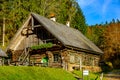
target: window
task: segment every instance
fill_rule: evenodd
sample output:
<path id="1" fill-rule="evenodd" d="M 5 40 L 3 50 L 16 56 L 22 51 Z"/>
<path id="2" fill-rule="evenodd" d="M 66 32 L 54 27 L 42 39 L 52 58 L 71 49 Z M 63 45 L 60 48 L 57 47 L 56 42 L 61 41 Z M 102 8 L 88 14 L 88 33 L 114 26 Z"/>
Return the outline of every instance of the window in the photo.
<path id="1" fill-rule="evenodd" d="M 59 56 L 58 54 L 54 54 L 54 62 L 58 62 Z"/>
<path id="2" fill-rule="evenodd" d="M 75 55 L 75 61 L 78 65 L 80 62 L 80 56 L 79 55 Z"/>
<path id="3" fill-rule="evenodd" d="M 57 52 L 53 54 L 54 56 L 54 62 L 60 62 L 61 57 L 59 52 Z"/>
<path id="4" fill-rule="evenodd" d="M 74 55 L 70 55 L 70 63 L 75 63 L 75 56 Z"/>

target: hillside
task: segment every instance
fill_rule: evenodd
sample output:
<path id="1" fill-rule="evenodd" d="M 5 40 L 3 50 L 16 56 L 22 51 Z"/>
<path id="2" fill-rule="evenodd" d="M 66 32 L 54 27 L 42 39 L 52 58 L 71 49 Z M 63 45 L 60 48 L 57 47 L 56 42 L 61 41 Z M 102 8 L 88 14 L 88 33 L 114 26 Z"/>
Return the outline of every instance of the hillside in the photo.
<path id="1" fill-rule="evenodd" d="M 72 74 L 62 69 L 52 68 L 37 67 L 33 67 L 21 66 L 17 67 L 19 66 L 2 66 L 4 67 L 0 67 L 0 80 L 76 80 Z"/>

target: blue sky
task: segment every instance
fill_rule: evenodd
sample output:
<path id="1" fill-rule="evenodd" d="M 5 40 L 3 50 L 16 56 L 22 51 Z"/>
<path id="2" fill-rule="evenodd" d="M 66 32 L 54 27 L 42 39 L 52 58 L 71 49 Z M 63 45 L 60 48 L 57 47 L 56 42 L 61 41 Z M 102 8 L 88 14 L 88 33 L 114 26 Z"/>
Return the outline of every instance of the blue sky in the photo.
<path id="1" fill-rule="evenodd" d="M 119 19 L 120 21 L 120 0 L 77 0 L 77 1 L 79 4 L 81 8 L 86 19 L 86 23 L 89 25 L 100 24 L 101 23 L 105 23 L 107 20 L 109 22 L 113 20 L 111 19 L 116 19 L 114 20 Z"/>

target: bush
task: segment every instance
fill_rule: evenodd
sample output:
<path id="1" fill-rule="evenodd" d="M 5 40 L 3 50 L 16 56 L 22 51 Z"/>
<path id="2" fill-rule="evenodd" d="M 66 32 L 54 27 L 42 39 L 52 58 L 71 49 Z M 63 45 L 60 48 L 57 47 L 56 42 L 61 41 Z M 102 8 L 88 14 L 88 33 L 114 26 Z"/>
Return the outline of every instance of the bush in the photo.
<path id="1" fill-rule="evenodd" d="M 105 73 L 111 71 L 113 68 L 110 62 L 103 62 L 105 61 L 101 62 L 100 65 L 103 73 L 104 71 Z"/>

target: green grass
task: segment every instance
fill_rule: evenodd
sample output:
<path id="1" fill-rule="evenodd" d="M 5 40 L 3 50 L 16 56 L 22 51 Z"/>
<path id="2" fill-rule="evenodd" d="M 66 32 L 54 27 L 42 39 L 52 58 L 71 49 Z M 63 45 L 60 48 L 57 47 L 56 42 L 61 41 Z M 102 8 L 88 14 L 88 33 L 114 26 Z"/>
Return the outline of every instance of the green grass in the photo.
<path id="1" fill-rule="evenodd" d="M 69 72 L 66 71 L 62 69 L 55 68 L 51 68 L 37 67 L 32 67 L 28 66 L 30 67 L 24 66 L 1 66 L 0 69 L 0 80 L 76 80 L 73 75 Z"/>
<path id="2" fill-rule="evenodd" d="M 100 80 L 100 73 L 93 73 L 91 72 L 89 73 L 89 76 L 84 76 L 84 80 L 88 80 L 87 78 L 89 78 L 89 80 L 95 80 L 96 79 L 96 80 Z M 81 78 L 81 79 L 83 76 L 82 76 L 82 71 L 77 71 L 76 70 L 72 72 Z M 103 80 L 106 80 L 104 77 Z M 98 77 L 98 78 L 97 77 Z M 97 78 L 97 79 L 96 78 Z"/>

